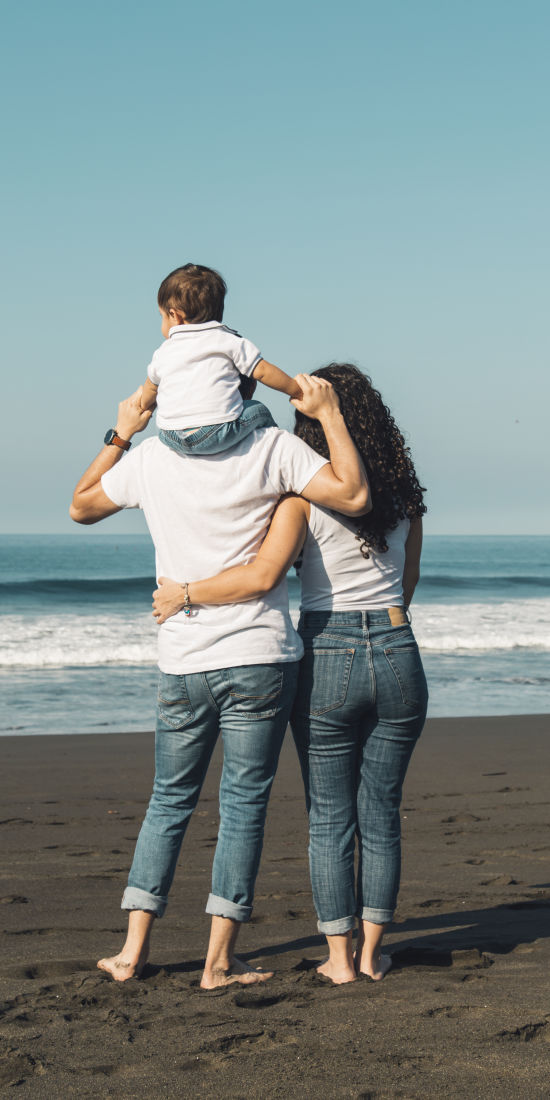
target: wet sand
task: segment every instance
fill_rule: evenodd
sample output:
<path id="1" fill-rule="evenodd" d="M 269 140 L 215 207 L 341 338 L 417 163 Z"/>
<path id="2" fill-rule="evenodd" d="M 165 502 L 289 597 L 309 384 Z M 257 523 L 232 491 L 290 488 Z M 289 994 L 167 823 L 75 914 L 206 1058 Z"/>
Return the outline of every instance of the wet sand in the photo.
<path id="1" fill-rule="evenodd" d="M 291 739 L 287 739 L 271 803 L 253 921 L 241 931 L 241 956 L 276 970 L 276 978 L 261 987 L 204 992 L 198 988 L 209 923 L 204 911 L 217 828 L 218 753 L 186 838 L 167 914 L 154 930 L 153 954 L 141 980 L 118 985 L 95 969 L 96 959 L 120 949 L 126 924 L 119 902 L 152 782 L 153 734 L 2 738 L 2 880 L 0 884 L 2 1018 L 1 1094 L 22 1097 L 303 1097 L 423 1100 L 427 1097 L 547 1098 L 550 1094 L 550 717 L 435 719 L 428 722 L 409 771 L 403 803 L 404 869 L 398 912 L 388 940 L 395 967 L 382 984 L 364 980 L 336 988 L 316 976 L 315 965 L 323 957 L 323 939 L 317 933 L 308 880 L 306 822 L 298 769 Z"/>

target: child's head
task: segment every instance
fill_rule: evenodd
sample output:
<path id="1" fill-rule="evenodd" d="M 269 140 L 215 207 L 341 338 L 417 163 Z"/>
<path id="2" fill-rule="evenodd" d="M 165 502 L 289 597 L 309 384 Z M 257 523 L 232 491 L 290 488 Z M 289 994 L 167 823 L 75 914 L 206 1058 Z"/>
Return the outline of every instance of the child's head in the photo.
<path id="1" fill-rule="evenodd" d="M 161 283 L 158 293 L 158 305 L 163 315 L 174 325 L 184 321 L 189 324 L 197 324 L 215 320 L 220 322 L 223 318 L 224 302 L 227 287 L 225 281 L 218 272 L 205 266 L 188 263 L 170 273 Z"/>

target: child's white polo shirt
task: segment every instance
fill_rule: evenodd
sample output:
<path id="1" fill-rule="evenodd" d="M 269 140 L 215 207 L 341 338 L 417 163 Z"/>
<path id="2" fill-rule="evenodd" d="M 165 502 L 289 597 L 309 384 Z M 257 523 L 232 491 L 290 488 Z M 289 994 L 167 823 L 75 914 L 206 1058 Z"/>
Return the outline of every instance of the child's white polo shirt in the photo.
<path id="1" fill-rule="evenodd" d="M 255 345 L 220 322 L 210 321 L 200 324 L 185 324 L 170 328 L 168 338 L 155 352 L 148 368 L 148 378 L 158 387 L 157 404 L 157 424 L 159 428 L 178 430 L 213 424 L 222 424 L 237 419 L 242 409 L 242 399 L 239 392 L 239 374 L 250 375 L 263 356 Z"/>

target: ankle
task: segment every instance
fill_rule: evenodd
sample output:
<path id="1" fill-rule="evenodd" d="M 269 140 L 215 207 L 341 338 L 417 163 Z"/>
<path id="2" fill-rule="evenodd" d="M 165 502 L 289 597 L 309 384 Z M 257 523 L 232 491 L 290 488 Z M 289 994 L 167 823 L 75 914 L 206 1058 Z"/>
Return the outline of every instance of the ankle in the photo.
<path id="1" fill-rule="evenodd" d="M 204 968 L 206 972 L 228 972 L 234 963 L 234 957 L 224 953 L 206 959 Z"/>
<path id="2" fill-rule="evenodd" d="M 148 940 L 144 942 L 128 940 L 125 944 L 121 952 L 120 951 L 121 956 L 129 960 L 138 960 L 149 953 L 149 942 Z"/>

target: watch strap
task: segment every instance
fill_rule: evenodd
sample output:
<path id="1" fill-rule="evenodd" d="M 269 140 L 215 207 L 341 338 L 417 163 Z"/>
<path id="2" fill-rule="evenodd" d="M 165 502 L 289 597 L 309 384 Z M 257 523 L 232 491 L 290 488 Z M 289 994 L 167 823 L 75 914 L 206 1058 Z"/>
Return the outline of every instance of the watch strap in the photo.
<path id="1" fill-rule="evenodd" d="M 125 440 L 118 436 L 115 429 L 110 429 L 106 434 L 104 441 L 106 445 L 114 445 L 125 451 L 128 451 L 132 445 L 130 441 Z"/>

